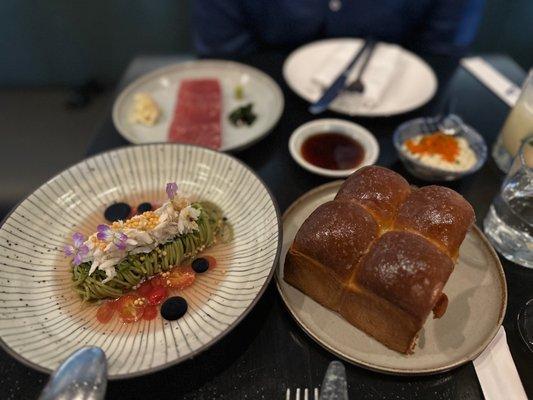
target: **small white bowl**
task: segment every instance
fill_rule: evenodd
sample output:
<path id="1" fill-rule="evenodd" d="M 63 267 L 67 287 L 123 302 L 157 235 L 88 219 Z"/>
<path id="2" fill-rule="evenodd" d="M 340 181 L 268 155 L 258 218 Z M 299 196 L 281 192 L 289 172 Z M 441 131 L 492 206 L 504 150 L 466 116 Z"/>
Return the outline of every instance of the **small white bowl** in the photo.
<path id="1" fill-rule="evenodd" d="M 319 119 L 304 124 L 297 128 L 292 134 L 289 141 L 289 151 L 294 160 L 301 166 L 309 171 L 322 176 L 339 178 L 348 176 L 358 169 L 365 166 L 374 164 L 377 160 L 379 155 L 379 145 L 372 133 L 360 125 L 341 119 Z M 319 133 L 339 133 L 355 140 L 362 145 L 365 153 L 362 162 L 354 168 L 345 170 L 334 170 L 322 168 L 314 165 L 305 160 L 302 155 L 301 150 L 303 144 L 307 138 Z"/>

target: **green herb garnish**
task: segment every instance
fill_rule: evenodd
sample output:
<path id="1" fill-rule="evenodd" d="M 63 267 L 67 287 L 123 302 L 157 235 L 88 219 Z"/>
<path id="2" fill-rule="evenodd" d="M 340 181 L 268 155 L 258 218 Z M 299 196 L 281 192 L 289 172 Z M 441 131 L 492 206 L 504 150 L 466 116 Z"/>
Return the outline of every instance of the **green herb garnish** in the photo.
<path id="1" fill-rule="evenodd" d="M 253 124 L 257 117 L 257 116 L 253 111 L 253 103 L 249 103 L 245 105 L 237 108 L 230 113 L 228 118 L 233 125 L 238 127 L 246 125 L 249 126 Z"/>
<path id="2" fill-rule="evenodd" d="M 244 89 L 242 85 L 239 84 L 235 87 L 234 92 L 234 97 L 238 100 L 242 100 L 244 97 Z"/>

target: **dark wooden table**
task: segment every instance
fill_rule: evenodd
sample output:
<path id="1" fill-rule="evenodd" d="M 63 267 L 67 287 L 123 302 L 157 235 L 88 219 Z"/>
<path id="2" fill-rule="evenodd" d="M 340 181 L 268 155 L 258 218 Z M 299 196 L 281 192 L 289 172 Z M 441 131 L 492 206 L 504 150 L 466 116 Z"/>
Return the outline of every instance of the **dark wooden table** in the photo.
<path id="1" fill-rule="evenodd" d="M 252 311 L 231 334 L 202 354 L 182 364 L 142 378 L 109 382 L 107 399 L 282 399 L 287 387 L 313 388 L 319 386 L 328 363 L 335 358 L 307 336 L 288 315 L 272 281 L 263 297 Z M 454 97 L 456 112 L 483 135 L 491 147 L 508 111 L 507 106 L 452 60 L 428 58 L 439 79 L 439 92 L 428 105 L 411 113 L 389 118 L 350 118 L 375 133 L 381 147 L 378 163 L 398 171 L 414 184 L 423 184 L 409 175 L 400 164 L 393 148 L 391 138 L 393 131 L 401 122 L 417 116 L 434 115 L 440 109 L 444 97 L 450 94 Z M 307 112 L 307 103 L 291 92 L 283 80 L 281 70 L 285 54 L 266 53 L 240 60 L 266 72 L 280 84 L 285 96 L 286 106 L 280 122 L 269 136 L 252 147 L 235 155 L 253 168 L 271 189 L 282 212 L 297 198 L 310 189 L 327 181 L 300 168 L 290 157 L 287 146 L 291 132 L 301 124 L 315 118 Z M 381 374 L 346 364 L 350 399 L 446 399 L 450 398 L 477 399 L 484 397 L 471 362 L 450 372 L 427 377 L 400 377 Z M 510 348 L 528 397 L 533 398 L 533 356 L 519 338 L 516 323 L 517 313 L 526 301 L 533 296 L 533 272 L 502 259 L 506 275 L 509 293 L 508 306 L 504 323 Z M 499 189 L 503 176 L 490 158 L 485 166 L 474 175 L 448 185 L 467 198 L 474 205 L 480 227 L 492 199 Z M 0 384 L 3 389 L 2 398 L 36 398 L 48 377 L 21 365 L 0 349 Z M 127 144 L 118 134 L 109 115 L 89 149 L 88 155 Z M 177 61 L 176 57 L 139 58 L 132 64 L 121 83 L 119 89 L 139 75 L 161 65 Z M 485 55 L 487 60 L 514 82 L 520 83 L 526 74 L 508 57 L 497 55 Z M 322 117 L 344 117 L 327 111 Z"/>

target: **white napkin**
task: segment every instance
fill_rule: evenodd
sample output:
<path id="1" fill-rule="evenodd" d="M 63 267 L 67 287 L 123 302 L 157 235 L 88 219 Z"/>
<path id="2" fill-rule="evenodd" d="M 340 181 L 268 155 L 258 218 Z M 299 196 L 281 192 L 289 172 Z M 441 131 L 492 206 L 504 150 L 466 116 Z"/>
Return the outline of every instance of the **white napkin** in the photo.
<path id="1" fill-rule="evenodd" d="M 362 80 L 366 89 L 363 94 L 343 92 L 341 96 L 344 104 L 350 108 L 358 108 L 362 106 L 369 109 L 375 108 L 381 100 L 392 79 L 398 72 L 398 67 L 401 49 L 397 45 L 382 43 L 378 43 L 366 68 L 363 74 Z M 312 82 L 319 86 L 321 90 L 327 89 L 346 67 L 363 44 L 359 42 L 357 43 L 349 43 L 338 45 L 317 69 L 311 78 Z M 354 81 L 360 68 L 363 60 L 361 58 L 352 69 L 347 80 L 347 85 Z M 349 107 L 351 102 L 352 107 Z"/>
<path id="2" fill-rule="evenodd" d="M 516 400 L 527 400 L 527 397 L 518 374 L 507 344 L 506 335 L 503 325 L 501 326 L 496 336 L 487 347 L 473 362 L 484 395 L 487 400 L 511 399 Z"/>

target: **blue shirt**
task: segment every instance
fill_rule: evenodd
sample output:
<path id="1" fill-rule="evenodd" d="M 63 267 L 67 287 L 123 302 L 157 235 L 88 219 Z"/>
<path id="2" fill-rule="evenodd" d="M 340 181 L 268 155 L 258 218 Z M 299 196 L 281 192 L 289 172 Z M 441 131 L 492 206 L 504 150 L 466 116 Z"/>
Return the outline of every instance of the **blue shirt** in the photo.
<path id="1" fill-rule="evenodd" d="M 307 42 L 327 37 L 373 37 L 379 40 L 396 43 L 419 52 L 460 56 L 465 51 L 474 39 L 481 16 L 485 0 L 193 0 L 193 21 L 196 51 L 203 56 L 219 56 L 244 54 L 266 48 L 290 49 Z"/>

